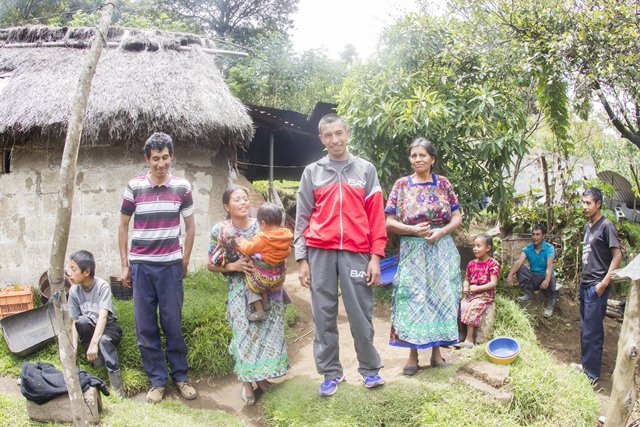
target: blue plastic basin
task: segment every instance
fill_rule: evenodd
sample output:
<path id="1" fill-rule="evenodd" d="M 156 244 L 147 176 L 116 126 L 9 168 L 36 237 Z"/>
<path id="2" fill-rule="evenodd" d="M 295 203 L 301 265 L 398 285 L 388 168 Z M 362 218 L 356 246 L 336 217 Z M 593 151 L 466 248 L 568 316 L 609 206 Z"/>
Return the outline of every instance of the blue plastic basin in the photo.
<path id="1" fill-rule="evenodd" d="M 488 353 L 496 357 L 501 358 L 509 358 L 518 354 L 520 350 L 519 343 L 515 339 L 508 337 L 497 337 L 490 341 L 487 345 L 486 349 Z"/>

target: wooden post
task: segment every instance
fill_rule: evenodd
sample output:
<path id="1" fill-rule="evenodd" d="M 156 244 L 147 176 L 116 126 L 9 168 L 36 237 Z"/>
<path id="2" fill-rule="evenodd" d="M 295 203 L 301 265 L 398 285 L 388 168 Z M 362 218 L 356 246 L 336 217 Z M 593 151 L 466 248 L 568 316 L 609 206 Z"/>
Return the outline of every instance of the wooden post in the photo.
<path id="1" fill-rule="evenodd" d="M 615 273 L 614 278 L 621 279 L 625 278 L 632 280 L 627 298 L 623 322 L 618 344 L 618 349 L 616 363 L 612 379 L 613 379 L 612 390 L 606 415 L 605 427 L 611 427 L 626 426 L 636 401 L 635 378 L 635 367 L 637 363 L 640 349 L 640 256 L 637 256 L 629 265 Z"/>
<path id="2" fill-rule="evenodd" d="M 101 19 L 84 67 L 80 75 L 70 116 L 61 165 L 56 221 L 52 243 L 48 274 L 55 314 L 53 321 L 58 343 L 60 361 L 71 404 L 71 409 L 76 426 L 86 426 L 93 417 L 83 397 L 76 366 L 76 353 L 71 341 L 72 333 L 72 324 L 66 304 L 66 296 L 64 286 L 64 266 L 70 228 L 76 173 L 76 166 L 83 125 L 83 121 L 87 106 L 93 77 L 105 42 L 113 10 L 113 4 L 108 3 L 103 6 Z"/>

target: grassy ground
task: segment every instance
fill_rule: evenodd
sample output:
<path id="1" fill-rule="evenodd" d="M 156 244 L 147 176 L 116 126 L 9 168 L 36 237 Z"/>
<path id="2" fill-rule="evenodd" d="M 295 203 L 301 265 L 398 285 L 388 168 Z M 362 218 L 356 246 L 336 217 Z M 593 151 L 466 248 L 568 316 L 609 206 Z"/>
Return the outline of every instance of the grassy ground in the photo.
<path id="1" fill-rule="evenodd" d="M 225 318 L 226 306 L 227 284 L 222 275 L 213 274 L 203 269 L 189 275 L 184 281 L 185 295 L 183 314 L 183 329 L 189 350 L 188 357 L 190 373 L 193 377 L 208 376 L 218 377 L 231 373 L 233 369 L 233 361 L 227 350 L 231 334 Z M 136 342 L 133 315 L 133 301 L 114 300 L 116 315 L 124 333 L 119 347 L 119 351 L 123 381 L 123 387 L 129 395 L 145 390 L 148 386 L 147 377 L 143 369 L 139 350 Z M 0 375 L 18 377 L 24 361 L 38 361 L 49 362 L 59 367 L 57 345 L 52 344 L 37 353 L 24 358 L 14 356 L 9 351 L 4 340 L 0 340 Z M 78 367 L 106 380 L 105 368 L 95 369 L 88 364 L 84 352 L 78 352 Z M 285 322 L 288 330 L 294 324 L 299 312 L 295 307 L 289 306 L 285 318 Z"/>
<path id="2" fill-rule="evenodd" d="M 317 383 L 298 378 L 285 382 L 266 396 L 264 406 L 268 423 L 280 426 L 361 426 L 366 425 L 405 426 L 410 425 L 433 426 L 546 426 L 553 425 L 590 426 L 594 425 L 599 406 L 595 394 L 585 377 L 557 363 L 539 346 L 529 320 L 523 310 L 509 299 L 498 296 L 494 336 L 505 335 L 517 338 L 522 346 L 521 356 L 510 368 L 510 387 L 515 396 L 510 405 L 504 406 L 466 387 L 456 378 L 456 366 L 440 369 L 425 369 L 414 377 L 398 380 L 379 389 L 367 390 L 361 385 L 341 384 L 336 395 L 331 398 L 320 398 L 316 393 Z M 486 360 L 482 345 L 467 353 L 465 360 Z"/>
<path id="3" fill-rule="evenodd" d="M 153 406 L 128 399 L 122 399 L 115 397 L 103 397 L 104 411 L 101 417 L 100 426 L 152 427 L 156 426 L 161 427 L 169 425 L 202 427 L 207 426 L 244 426 L 243 422 L 234 415 L 218 410 L 204 410 L 192 409 L 175 400 L 165 400 Z M 0 393 L 0 425 L 16 427 L 55 425 L 53 424 L 45 424 L 29 420 L 24 402 L 24 399 Z"/>

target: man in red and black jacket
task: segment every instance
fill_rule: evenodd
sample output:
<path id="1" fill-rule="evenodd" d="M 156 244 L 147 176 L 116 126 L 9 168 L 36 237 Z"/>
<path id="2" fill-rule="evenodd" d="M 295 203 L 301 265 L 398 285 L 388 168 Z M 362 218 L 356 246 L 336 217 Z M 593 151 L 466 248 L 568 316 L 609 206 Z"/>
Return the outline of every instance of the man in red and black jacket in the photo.
<path id="1" fill-rule="evenodd" d="M 373 388 L 385 383 L 377 373 L 384 364 L 373 344 L 374 331 L 372 320 L 374 301 L 372 285 L 378 284 L 380 273 L 379 261 L 383 256 L 387 239 L 384 214 L 384 202 L 375 167 L 370 162 L 350 154 L 347 148 L 349 132 L 343 118 L 335 114 L 328 114 L 319 121 L 319 136 L 327 151 L 327 156 L 304 169 L 298 194 L 295 234 L 295 255 L 300 267 L 299 276 L 301 285 L 311 289 L 313 317 L 315 331 L 313 348 L 317 370 L 325 378 L 318 391 L 321 396 L 333 395 L 344 376 L 340 361 L 337 323 L 338 305 L 338 283 L 349 320 L 359 365 L 359 371 L 367 388 Z"/>

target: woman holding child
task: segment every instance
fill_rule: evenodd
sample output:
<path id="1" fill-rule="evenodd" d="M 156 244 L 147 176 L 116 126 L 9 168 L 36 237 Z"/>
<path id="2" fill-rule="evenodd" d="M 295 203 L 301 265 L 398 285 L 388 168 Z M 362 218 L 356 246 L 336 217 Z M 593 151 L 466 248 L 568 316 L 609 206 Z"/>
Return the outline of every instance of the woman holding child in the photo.
<path id="1" fill-rule="evenodd" d="M 254 381 L 263 392 L 267 390 L 270 384 L 267 380 L 285 375 L 288 370 L 288 365 L 284 329 L 284 318 L 286 294 L 281 288 L 276 292 L 270 292 L 270 307 L 261 321 L 257 322 L 248 320 L 252 312 L 252 307 L 246 296 L 247 283 L 245 273 L 253 273 L 254 266 L 250 259 L 242 256 L 238 251 L 237 240 L 250 240 L 258 231 L 258 222 L 249 216 L 250 208 L 248 189 L 238 185 L 232 185 L 222 194 L 223 205 L 228 214 L 227 219 L 215 225 L 211 232 L 208 270 L 215 272 L 220 272 L 226 275 L 228 281 L 227 320 L 232 330 L 232 339 L 228 350 L 235 360 L 235 371 L 243 385 L 242 396 L 247 405 L 255 404 Z"/>
<path id="2" fill-rule="evenodd" d="M 414 173 L 397 180 L 389 196 L 385 210 L 387 231 L 400 235 L 400 260 L 392 297 L 391 330 L 390 344 L 410 349 L 408 359 L 403 369 L 405 375 L 414 375 L 419 370 L 418 349 L 432 348 L 430 361 L 432 367 L 445 366 L 445 361 L 440 352 L 440 346 L 456 344 L 458 340 L 458 310 L 461 294 L 460 256 L 450 234 L 462 223 L 462 217 L 457 197 L 447 178 L 433 173 L 437 158 L 435 144 L 426 138 L 417 138 L 409 145 L 409 160 Z"/>

